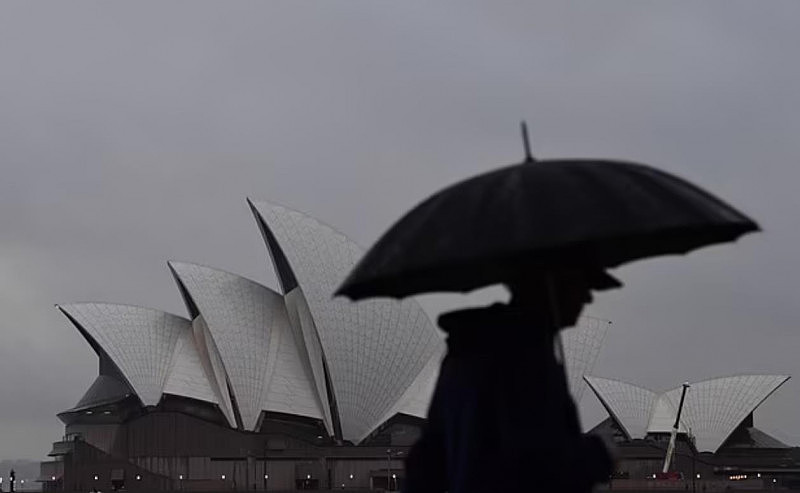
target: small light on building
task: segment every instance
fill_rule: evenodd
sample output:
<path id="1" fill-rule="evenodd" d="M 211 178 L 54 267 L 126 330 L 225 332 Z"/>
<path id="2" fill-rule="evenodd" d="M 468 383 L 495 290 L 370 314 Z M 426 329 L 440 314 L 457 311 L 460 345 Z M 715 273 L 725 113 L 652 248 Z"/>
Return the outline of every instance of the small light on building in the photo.
<path id="1" fill-rule="evenodd" d="M 307 474 L 307 478 L 305 479 L 311 479 L 311 474 Z"/>
<path id="2" fill-rule="evenodd" d="M 141 476 L 140 475 L 136 475 L 135 479 L 138 481 L 142 480 L 141 479 Z"/>
<path id="3" fill-rule="evenodd" d="M 25 481 L 23 478 L 21 481 L 21 485 L 22 483 L 24 486 Z"/>
<path id="4" fill-rule="evenodd" d="M 54 481 L 56 480 L 56 477 L 55 476 L 51 476 L 51 480 Z"/>
<path id="5" fill-rule="evenodd" d="M 777 481 L 774 477 L 772 480 L 773 483 L 776 483 Z"/>
<path id="6" fill-rule="evenodd" d="M 98 475 L 94 475 L 93 479 L 96 481 L 100 479 L 99 478 Z"/>
<path id="7" fill-rule="evenodd" d="M 701 478 L 701 474 L 699 473 L 697 473 L 696 476 L 697 479 L 700 479 Z"/>
<path id="8" fill-rule="evenodd" d="M 179 475 L 179 480 L 183 480 L 184 478 L 182 474 Z"/>
<path id="9" fill-rule="evenodd" d="M 225 480 L 226 479 L 226 475 L 224 474 L 222 474 L 221 477 L 222 480 Z"/>
<path id="10" fill-rule="evenodd" d="M 323 439 L 323 436 L 322 435 L 318 435 L 317 438 L 318 439 Z"/>
<path id="11" fill-rule="evenodd" d="M 655 479 L 656 478 L 656 474 L 654 474 L 656 473 L 652 474 L 652 478 Z"/>
<path id="12" fill-rule="evenodd" d="M 111 413 L 111 411 L 107 411 L 109 410 L 105 411 L 102 413 L 105 415 L 110 415 Z"/>
<path id="13" fill-rule="evenodd" d="M 342 483 L 341 486 L 343 488 L 345 488 L 345 483 Z"/>
<path id="14" fill-rule="evenodd" d="M 396 474 L 392 474 L 392 479 L 396 479 Z"/>
<path id="15" fill-rule="evenodd" d="M 93 413 L 93 411 L 89 410 L 90 411 L 86 411 L 85 414 L 88 415 L 92 415 Z"/>
<path id="16" fill-rule="evenodd" d="M 354 479 L 354 475 L 351 473 L 349 476 L 350 481 L 351 480 Z"/>
<path id="17" fill-rule="evenodd" d="M 757 478 L 761 478 L 761 473 L 757 473 Z"/>
<path id="18" fill-rule="evenodd" d="M 267 474 L 265 474 L 264 477 L 265 481 L 267 479 L 269 479 L 269 475 Z"/>

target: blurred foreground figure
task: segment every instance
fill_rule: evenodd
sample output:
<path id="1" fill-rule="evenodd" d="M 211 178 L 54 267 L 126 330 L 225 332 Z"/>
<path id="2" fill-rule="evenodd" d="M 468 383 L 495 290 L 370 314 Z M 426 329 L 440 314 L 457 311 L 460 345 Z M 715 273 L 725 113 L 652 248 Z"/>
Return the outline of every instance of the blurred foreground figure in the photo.
<path id="1" fill-rule="evenodd" d="M 662 255 L 684 254 L 705 246 L 729 242 L 760 228 L 754 221 L 716 197 L 681 178 L 643 164 L 599 159 L 537 160 L 531 155 L 527 129 L 522 123 L 525 161 L 473 177 L 439 190 L 400 218 L 367 252 L 335 293 L 357 300 L 375 297 L 401 298 L 429 292 L 463 292 L 498 283 L 509 285 L 513 297 L 509 304 L 443 314 L 438 323 L 448 334 L 448 350 L 429 411 L 429 426 L 407 460 L 406 493 L 540 491 L 550 493 L 584 492 L 608 477 L 613 464 L 599 441 L 581 436 L 575 406 L 568 393 L 564 369 L 554 353 L 553 343 L 559 330 L 574 324 L 591 291 L 620 285 L 604 272 L 630 262 Z"/>
<path id="2" fill-rule="evenodd" d="M 404 489 L 406 493 L 445 492 L 455 493 L 505 491 L 589 492 L 595 484 L 605 481 L 614 470 L 611 455 L 599 438 L 582 435 L 575 406 L 569 393 L 565 372 L 554 346 L 558 330 L 575 324 L 585 303 L 591 301 L 590 290 L 618 286 L 609 275 L 592 276 L 608 281 L 607 285 L 595 285 L 581 273 L 567 273 L 548 278 L 530 279 L 511 285 L 512 297 L 509 303 L 457 311 L 441 315 L 438 325 L 447 332 L 448 353 L 443 362 L 423 435 L 411 451 L 407 461 L 407 476 Z"/>

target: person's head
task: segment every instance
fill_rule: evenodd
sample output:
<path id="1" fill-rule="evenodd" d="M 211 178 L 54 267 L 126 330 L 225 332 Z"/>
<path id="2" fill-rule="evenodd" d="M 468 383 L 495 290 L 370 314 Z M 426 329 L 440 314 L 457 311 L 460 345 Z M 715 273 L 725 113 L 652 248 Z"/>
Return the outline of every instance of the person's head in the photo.
<path id="1" fill-rule="evenodd" d="M 519 306 L 523 306 L 539 313 L 549 321 L 554 331 L 575 325 L 581 313 L 584 306 L 592 301 L 592 290 L 606 290 L 623 286 L 620 282 L 601 269 L 563 269 L 544 273 L 540 272 L 527 276 L 523 276 L 507 284 L 512 294 L 511 303 Z"/>

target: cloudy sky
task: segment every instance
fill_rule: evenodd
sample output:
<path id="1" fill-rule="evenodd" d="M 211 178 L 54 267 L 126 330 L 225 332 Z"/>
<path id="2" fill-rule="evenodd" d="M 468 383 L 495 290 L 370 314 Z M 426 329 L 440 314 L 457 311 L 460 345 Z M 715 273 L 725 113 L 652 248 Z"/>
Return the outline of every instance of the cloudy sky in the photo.
<path id="1" fill-rule="evenodd" d="M 528 119 L 537 157 L 605 157 L 638 160 L 675 172 L 717 193 L 758 220 L 766 232 L 680 258 L 667 258 L 628 266 L 617 272 L 628 287 L 601 296 L 588 312 L 613 321 L 594 373 L 659 389 L 712 377 L 749 372 L 796 375 L 756 413 L 756 425 L 790 443 L 800 446 L 800 317 L 797 302 L 800 191 L 800 117 L 800 72 L 793 54 L 800 41 L 800 3 L 785 2 L 563 2 L 546 2 L 263 2 L 3 3 L 0 14 L 0 459 L 43 457 L 64 431 L 55 414 L 74 405 L 97 373 L 97 358 L 82 338 L 53 308 L 54 302 L 103 301 L 130 303 L 185 313 L 165 262 L 169 259 L 202 262 L 276 285 L 265 250 L 244 198 L 248 196 L 280 203 L 306 212 L 334 226 L 367 247 L 405 210 L 444 185 L 522 158 L 517 121 Z M 587 427 L 605 416 L 588 392 L 581 407 Z M 422 301 L 432 314 L 462 301 L 430 296 Z"/>

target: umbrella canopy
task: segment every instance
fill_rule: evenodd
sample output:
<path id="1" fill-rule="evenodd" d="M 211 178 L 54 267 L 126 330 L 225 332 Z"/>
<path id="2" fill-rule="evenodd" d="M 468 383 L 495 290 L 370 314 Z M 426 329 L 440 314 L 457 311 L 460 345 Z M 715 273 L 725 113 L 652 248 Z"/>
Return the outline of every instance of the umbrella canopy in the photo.
<path id="1" fill-rule="evenodd" d="M 414 208 L 387 231 L 359 262 L 336 293 L 354 300 L 380 296 L 400 298 L 424 292 L 447 291 L 461 292 L 517 278 L 521 272 L 550 271 L 575 268 L 593 270 L 615 267 L 633 260 L 665 254 L 682 254 L 703 246 L 732 241 L 742 235 L 759 229 L 756 223 L 721 200 L 683 179 L 642 164 L 609 160 L 565 159 L 536 161 L 529 157 L 524 162 L 480 175 L 453 185 L 435 194 Z"/>

